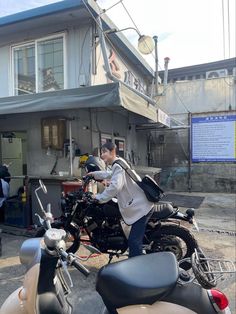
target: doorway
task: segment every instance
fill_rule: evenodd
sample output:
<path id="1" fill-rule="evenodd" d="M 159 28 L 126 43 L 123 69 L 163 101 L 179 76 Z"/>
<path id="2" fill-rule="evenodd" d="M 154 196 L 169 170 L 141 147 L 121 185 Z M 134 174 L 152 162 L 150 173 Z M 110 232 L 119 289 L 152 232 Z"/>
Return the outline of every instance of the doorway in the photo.
<path id="1" fill-rule="evenodd" d="M 27 132 L 19 131 L 21 132 L 4 132 L 0 134 L 0 163 L 7 165 L 12 178 L 10 184 L 10 196 L 17 195 L 19 187 L 23 186 L 23 178 L 16 178 L 21 177 L 27 175 Z"/>

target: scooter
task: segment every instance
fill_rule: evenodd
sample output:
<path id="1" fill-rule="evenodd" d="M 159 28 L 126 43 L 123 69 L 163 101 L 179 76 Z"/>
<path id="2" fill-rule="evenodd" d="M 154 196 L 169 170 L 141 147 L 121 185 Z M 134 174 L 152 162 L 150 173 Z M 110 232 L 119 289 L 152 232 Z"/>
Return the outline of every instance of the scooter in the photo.
<path id="1" fill-rule="evenodd" d="M 196 250 L 191 259 L 195 266 L 193 275 L 192 275 L 180 268 L 173 253 L 169 252 L 163 252 L 144 255 L 105 266 L 99 271 L 97 278 L 96 289 L 102 298 L 107 310 L 102 314 L 201 314 L 217 314 L 215 313 L 227 314 L 231 313 L 227 297 L 220 291 L 216 289 L 204 289 L 200 283 L 205 283 L 208 287 L 216 286 L 216 278 L 213 271 L 206 267 L 206 259 L 204 255 L 201 260 L 200 253 Z M 225 272 L 235 273 L 235 267 L 231 261 L 227 261 L 231 270 L 221 271 L 221 276 Z M 204 270 L 204 276 L 202 272 L 202 267 Z M 220 273 L 218 269 L 216 272 Z M 199 283 L 196 279 L 199 279 Z"/>
<path id="2" fill-rule="evenodd" d="M 38 196 L 38 191 L 42 189 L 44 193 L 48 193 L 46 188 L 40 179 L 40 187 L 36 189 L 35 193 L 43 213 L 44 220 L 38 215 L 40 222 L 47 226 L 47 230 L 43 239 L 39 238 L 29 239 L 24 242 L 20 251 L 20 261 L 26 268 L 26 272 L 23 283 L 23 286 L 14 291 L 5 301 L 0 310 L 1 314 L 72 314 L 72 305 L 67 301 L 67 296 L 70 291 L 63 274 L 62 269 L 70 276 L 66 266 L 70 265 L 73 266 L 86 276 L 88 276 L 89 272 L 72 253 L 68 254 L 65 250 L 65 241 L 66 233 L 64 230 L 51 228 L 51 223 L 53 220 L 49 205 L 45 212 L 41 202 Z"/>
<path id="3" fill-rule="evenodd" d="M 192 314 L 196 313 L 203 314 L 230 314 L 227 297 L 219 291 L 214 289 L 209 290 L 203 289 L 199 283 L 194 282 L 189 273 L 181 269 L 174 254 L 170 252 L 161 252 L 141 256 L 108 265 L 100 270 L 97 277 L 96 289 L 104 301 L 105 307 L 98 314 L 134 314 Z M 43 239 L 34 238 L 26 240 L 23 244 L 20 251 L 20 261 L 26 268 L 23 286 L 19 288 L 9 296 L 0 309 L 0 314 L 69 314 L 76 313 L 67 298 L 70 290 L 63 273 L 66 273 L 71 281 L 67 266 L 72 265 L 86 276 L 90 273 L 79 261 L 77 256 L 65 251 L 65 241 L 66 231 L 50 227 L 53 219 L 49 206 L 44 210 L 40 201 L 44 219 L 39 216 L 40 222 L 48 227 Z M 195 273 L 198 268 L 199 257 L 195 256 L 192 260 L 195 264 Z M 38 198 L 37 192 L 41 188 L 46 194 L 46 188 L 40 180 L 40 186 L 35 192 Z M 88 250 L 93 254 L 97 252 L 96 248 L 88 246 Z"/>

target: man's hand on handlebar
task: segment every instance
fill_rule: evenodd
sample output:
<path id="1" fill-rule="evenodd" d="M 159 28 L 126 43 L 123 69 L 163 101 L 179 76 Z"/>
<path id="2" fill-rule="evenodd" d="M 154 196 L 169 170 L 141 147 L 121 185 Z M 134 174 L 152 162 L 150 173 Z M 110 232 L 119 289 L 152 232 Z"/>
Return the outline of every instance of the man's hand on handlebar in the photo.
<path id="1" fill-rule="evenodd" d="M 94 178 L 94 173 L 92 172 L 90 172 L 86 174 L 86 177 L 89 177 Z"/>
<path id="2" fill-rule="evenodd" d="M 96 203 L 100 202 L 96 199 L 96 197 L 93 193 L 89 192 L 86 192 L 83 197 L 84 200 L 91 203 Z"/>

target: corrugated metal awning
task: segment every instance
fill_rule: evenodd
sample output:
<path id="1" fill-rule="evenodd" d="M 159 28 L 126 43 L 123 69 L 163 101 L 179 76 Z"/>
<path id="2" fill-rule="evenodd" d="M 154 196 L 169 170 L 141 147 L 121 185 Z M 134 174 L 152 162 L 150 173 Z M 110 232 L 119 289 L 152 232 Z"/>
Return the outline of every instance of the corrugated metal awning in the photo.
<path id="1" fill-rule="evenodd" d="M 0 98 L 0 115 L 7 114 L 25 113 L 47 111 L 72 109 L 93 108 L 110 108 L 108 109 L 122 108 L 135 113 L 153 121 L 154 122 L 158 122 L 157 109 L 146 100 L 125 86 L 119 83 L 112 83 L 108 84 L 86 87 L 56 91 L 52 91 L 35 94 L 32 94 Z"/>

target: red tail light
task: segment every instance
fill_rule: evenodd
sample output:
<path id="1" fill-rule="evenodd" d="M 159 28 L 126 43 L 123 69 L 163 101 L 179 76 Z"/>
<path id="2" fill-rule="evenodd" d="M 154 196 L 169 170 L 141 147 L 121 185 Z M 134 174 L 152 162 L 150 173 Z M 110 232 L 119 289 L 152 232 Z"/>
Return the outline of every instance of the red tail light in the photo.
<path id="1" fill-rule="evenodd" d="M 210 291 L 212 299 L 212 300 L 219 309 L 219 310 L 223 310 L 227 308 L 229 304 L 229 302 L 227 298 L 224 293 L 223 293 L 220 291 L 215 289 L 211 289 Z"/>

